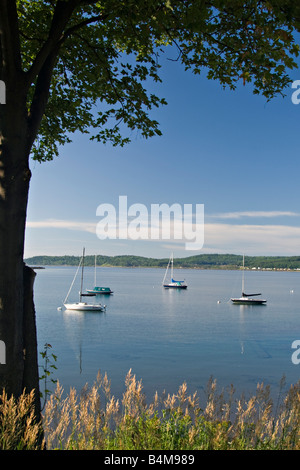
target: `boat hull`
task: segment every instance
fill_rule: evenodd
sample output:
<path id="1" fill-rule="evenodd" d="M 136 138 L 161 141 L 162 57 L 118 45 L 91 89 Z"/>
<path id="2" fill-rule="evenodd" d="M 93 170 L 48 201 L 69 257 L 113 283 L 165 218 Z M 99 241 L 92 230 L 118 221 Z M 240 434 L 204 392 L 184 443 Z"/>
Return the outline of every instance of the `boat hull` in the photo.
<path id="1" fill-rule="evenodd" d="M 187 289 L 187 285 L 168 284 L 164 284 L 163 287 L 167 289 Z"/>
<path id="2" fill-rule="evenodd" d="M 232 298 L 231 300 L 233 304 L 244 305 L 262 305 L 266 304 L 267 301 L 263 299 L 242 298 L 241 298 Z"/>
<path id="3" fill-rule="evenodd" d="M 87 311 L 104 311 L 105 309 L 105 305 L 89 304 L 82 302 L 77 302 L 79 303 L 65 304 L 64 305 L 67 310 Z"/>

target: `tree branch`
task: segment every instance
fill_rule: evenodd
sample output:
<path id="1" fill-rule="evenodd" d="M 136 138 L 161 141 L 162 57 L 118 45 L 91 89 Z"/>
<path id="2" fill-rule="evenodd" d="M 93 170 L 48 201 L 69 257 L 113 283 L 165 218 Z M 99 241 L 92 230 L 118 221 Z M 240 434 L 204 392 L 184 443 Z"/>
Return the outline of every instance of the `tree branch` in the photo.
<path id="1" fill-rule="evenodd" d="M 1 51 L 0 55 L 1 59 L 0 68 L 1 78 L 8 81 L 12 80 L 16 76 L 16 72 L 21 72 L 22 69 L 21 64 L 20 43 L 19 39 L 18 20 L 15 0 L 0 0 L 0 37 Z"/>
<path id="2" fill-rule="evenodd" d="M 57 46 L 47 58 L 42 67 L 38 76 L 34 94 L 28 118 L 28 135 L 27 148 L 28 154 L 37 135 L 40 125 L 47 103 L 49 95 L 52 76 L 53 70 L 57 59 L 59 46 Z"/>
<path id="3" fill-rule="evenodd" d="M 47 40 L 37 55 L 30 69 L 27 73 L 27 85 L 30 86 L 37 76 L 37 81 L 28 119 L 29 128 L 28 139 L 28 149 L 29 151 L 36 137 L 48 100 L 52 76 L 59 52 L 60 48 L 67 38 L 75 32 L 84 27 L 97 21 L 105 19 L 108 15 L 99 15 L 93 16 L 65 30 L 75 8 L 87 2 L 81 0 L 71 0 L 67 1 L 58 0 L 55 9 L 50 29 Z"/>
<path id="4" fill-rule="evenodd" d="M 55 8 L 52 21 L 47 40 L 46 41 L 38 53 L 30 69 L 28 70 L 27 75 L 28 85 L 32 84 L 35 79 L 39 74 L 45 62 L 50 55 L 52 55 L 53 51 L 57 49 L 57 45 L 63 34 L 63 32 L 75 9 L 79 4 L 81 0 L 72 0 L 66 1 L 58 0 Z"/>
<path id="5" fill-rule="evenodd" d="M 60 43 L 64 42 L 67 38 L 75 32 L 83 27 L 98 21 L 102 20 L 102 21 L 106 19 L 108 16 L 108 14 L 106 15 L 101 14 L 101 15 L 94 16 L 73 26 L 66 30 L 66 32 L 65 32 L 60 40 Z"/>

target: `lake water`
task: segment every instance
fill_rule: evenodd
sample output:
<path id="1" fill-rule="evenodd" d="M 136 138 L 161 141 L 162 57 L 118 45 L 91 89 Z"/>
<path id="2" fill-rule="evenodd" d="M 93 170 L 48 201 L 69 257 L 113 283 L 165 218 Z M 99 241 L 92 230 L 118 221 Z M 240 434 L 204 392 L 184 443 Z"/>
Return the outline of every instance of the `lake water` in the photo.
<path id="1" fill-rule="evenodd" d="M 74 312 L 58 310 L 67 294 L 77 267 L 46 267 L 46 270 L 38 270 L 35 285 L 35 300 L 38 336 L 38 350 L 42 351 L 45 343 L 50 343 L 54 354 L 58 356 L 53 378 L 58 378 L 67 393 L 72 385 L 79 391 L 87 382 L 92 385 L 99 371 L 107 373 L 112 385 L 112 393 L 119 397 L 124 389 L 124 380 L 129 368 L 143 383 L 144 391 L 151 400 L 156 391 L 174 393 L 183 382 L 187 383 L 189 392 L 203 392 L 211 375 L 215 378 L 219 387 L 234 385 L 238 393 L 253 393 L 259 381 L 269 385 L 276 391 L 281 378 L 285 373 L 287 385 L 299 381 L 300 367 L 292 363 L 292 342 L 300 338 L 300 273 L 292 272 L 247 271 L 245 275 L 246 285 L 253 292 L 261 292 L 268 301 L 266 306 L 238 306 L 230 303 L 230 298 L 241 294 L 241 272 L 216 270 L 180 270 L 179 277 L 187 279 L 188 290 L 164 290 L 161 285 L 164 270 L 159 269 L 117 268 L 98 268 L 98 285 L 109 286 L 115 293 L 110 296 L 101 296 L 101 302 L 107 305 L 106 312 Z M 85 288 L 93 287 L 94 268 L 85 268 Z M 68 301 L 78 301 L 79 277 L 74 286 Z"/>

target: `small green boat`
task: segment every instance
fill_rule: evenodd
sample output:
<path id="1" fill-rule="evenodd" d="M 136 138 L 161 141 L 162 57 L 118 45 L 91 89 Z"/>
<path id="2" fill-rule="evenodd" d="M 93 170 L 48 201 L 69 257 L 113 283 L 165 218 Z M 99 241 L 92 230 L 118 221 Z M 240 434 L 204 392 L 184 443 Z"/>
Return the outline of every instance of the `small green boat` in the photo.
<path id="1" fill-rule="evenodd" d="M 94 278 L 94 286 L 96 286 L 92 289 L 86 289 L 87 294 L 85 295 L 92 296 L 93 296 L 101 294 L 108 295 L 113 294 L 113 291 L 108 287 L 97 287 L 96 275 L 97 271 L 97 257 L 95 254 L 95 262 L 94 273 L 95 271 Z"/>
<path id="2" fill-rule="evenodd" d="M 95 287 L 92 289 L 87 289 L 87 292 L 90 294 L 98 295 L 99 294 L 103 294 L 108 295 L 113 293 L 113 291 L 108 287 Z"/>

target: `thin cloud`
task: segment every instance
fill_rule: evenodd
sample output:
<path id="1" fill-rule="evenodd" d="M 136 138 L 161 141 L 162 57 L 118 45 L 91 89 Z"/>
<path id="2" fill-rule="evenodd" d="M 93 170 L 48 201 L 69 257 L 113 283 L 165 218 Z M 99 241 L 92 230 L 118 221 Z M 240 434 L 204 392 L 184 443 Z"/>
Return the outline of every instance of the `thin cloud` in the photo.
<path id="1" fill-rule="evenodd" d="M 296 255 L 300 254 L 300 227 L 287 225 L 263 224 L 234 224 L 218 222 L 210 222 L 206 221 L 204 227 L 204 244 L 203 249 L 199 252 L 243 253 L 257 255 Z M 68 230 L 91 233 L 97 236 L 96 231 L 96 223 L 92 222 L 72 221 L 51 219 L 40 221 L 27 221 L 27 229 L 53 229 Z M 180 237 L 174 237 L 177 228 L 175 223 L 173 227 L 173 237 L 169 240 L 164 240 L 161 238 L 155 240 L 151 240 L 151 236 L 144 238 L 149 242 L 155 241 L 169 247 L 176 245 L 180 246 Z M 295 213 L 279 212 L 267 212 L 270 218 L 273 214 L 287 215 L 299 215 Z M 121 232 L 117 238 L 119 243 L 121 239 L 131 239 L 126 237 L 126 233 Z M 193 225 L 193 229 L 194 233 L 202 230 L 202 226 Z M 246 214 L 254 214 L 254 212 L 246 212 Z M 188 255 L 193 254 L 189 250 Z M 234 212 L 233 214 L 243 214 Z"/>
<path id="2" fill-rule="evenodd" d="M 265 218 L 288 217 L 299 217 L 300 213 L 289 211 L 238 211 L 234 212 L 231 212 L 215 214 L 206 216 L 207 217 L 222 219 L 239 219 L 244 217 L 253 218 Z"/>
<path id="3" fill-rule="evenodd" d="M 217 223 L 205 223 L 205 248 L 219 252 L 242 252 L 250 254 L 261 254 L 263 255 L 278 254 L 296 255 L 300 253 L 300 227 L 281 225 L 244 225 L 234 224 L 236 225 Z"/>
<path id="4" fill-rule="evenodd" d="M 88 222 L 72 221 L 52 219 L 48 219 L 41 221 L 27 221 L 26 228 L 47 229 L 63 229 L 79 231 L 87 232 L 92 233 L 96 233 L 96 224 Z"/>

